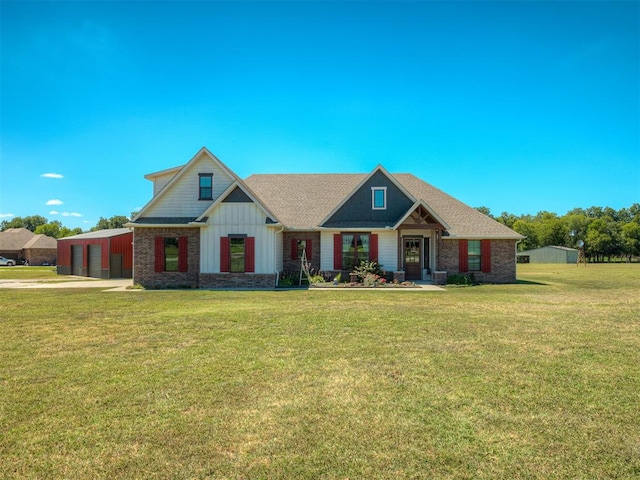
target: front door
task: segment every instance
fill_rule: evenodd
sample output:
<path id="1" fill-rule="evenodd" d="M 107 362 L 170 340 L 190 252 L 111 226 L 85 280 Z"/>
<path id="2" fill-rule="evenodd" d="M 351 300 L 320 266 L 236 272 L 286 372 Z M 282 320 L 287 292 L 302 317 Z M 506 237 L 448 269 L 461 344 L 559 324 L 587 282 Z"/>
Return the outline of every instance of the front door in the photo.
<path id="1" fill-rule="evenodd" d="M 404 260 L 405 278 L 407 281 L 412 280 L 422 280 L 421 270 L 422 272 L 421 263 L 421 254 L 422 238 L 404 238 Z"/>

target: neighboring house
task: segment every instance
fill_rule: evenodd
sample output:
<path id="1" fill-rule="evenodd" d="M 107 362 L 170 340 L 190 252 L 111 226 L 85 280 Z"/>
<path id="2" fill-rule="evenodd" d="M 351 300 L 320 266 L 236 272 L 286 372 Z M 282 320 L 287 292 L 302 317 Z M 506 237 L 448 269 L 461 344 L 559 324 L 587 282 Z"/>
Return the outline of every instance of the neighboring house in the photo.
<path id="1" fill-rule="evenodd" d="M 26 260 L 32 265 L 39 265 L 46 264 L 55 265 L 56 261 L 56 239 L 40 234 L 37 235 L 25 228 L 10 228 L 0 233 L 0 256 L 13 259 L 21 262 Z"/>
<path id="2" fill-rule="evenodd" d="M 73 275 L 86 276 L 105 279 L 116 278 L 131 278 L 133 265 L 133 232 L 127 228 L 99 230 L 59 239 L 57 243 L 58 260 L 57 273 L 63 275 Z"/>
<path id="3" fill-rule="evenodd" d="M 47 236 L 43 234 L 37 234 L 28 242 L 23 247 L 23 252 L 24 258 L 28 263 L 30 265 L 55 265 L 57 258 L 57 242 L 55 238 Z"/>
<path id="4" fill-rule="evenodd" d="M 522 251 L 517 253 L 517 259 L 518 263 L 577 263 L 578 255 L 578 250 L 571 248 L 559 246 L 546 246 L 540 248 Z"/>
<path id="5" fill-rule="evenodd" d="M 443 283 L 447 275 L 473 273 L 477 281 L 497 283 L 516 282 L 516 242 L 524 237 L 410 174 L 390 174 L 380 165 L 368 174 L 281 174 L 253 175 L 243 181 L 208 150 L 203 147 L 187 164 L 144 176 L 153 182 L 153 197 L 127 225 L 134 230 L 134 282 L 147 287 L 240 288 L 253 287 L 270 288 L 275 286 L 280 274 L 299 272 L 301 254 L 305 251 L 313 269 L 332 275 L 347 274 L 359 260 L 375 260 L 399 280 L 422 280 Z"/>

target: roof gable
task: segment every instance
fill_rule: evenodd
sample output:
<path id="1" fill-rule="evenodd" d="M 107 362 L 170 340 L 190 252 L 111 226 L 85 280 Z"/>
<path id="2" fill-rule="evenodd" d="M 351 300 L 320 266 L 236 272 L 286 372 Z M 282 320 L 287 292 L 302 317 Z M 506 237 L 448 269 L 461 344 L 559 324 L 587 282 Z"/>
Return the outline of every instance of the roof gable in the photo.
<path id="1" fill-rule="evenodd" d="M 218 197 L 224 191 L 235 181 L 242 181 L 234 173 L 207 149 L 203 147 L 188 163 L 181 167 L 164 170 L 155 174 L 150 174 L 146 178 L 165 177 L 177 171 L 171 178 L 140 211 L 132 220 L 132 223 L 142 223 L 144 217 L 159 218 L 195 218 L 201 215 Z M 198 173 L 213 173 L 213 199 L 208 201 L 198 199 Z"/>
<path id="2" fill-rule="evenodd" d="M 415 200 L 383 167 L 379 165 L 357 185 L 355 189 L 338 204 L 321 223 L 321 227 L 334 228 L 384 228 L 393 225 L 406 214 L 407 210 L 414 204 Z M 385 209 L 374 209 L 372 202 L 373 189 L 384 189 L 386 198 Z"/>
<path id="3" fill-rule="evenodd" d="M 436 223 L 442 226 L 445 230 L 450 228 L 448 224 L 435 212 L 422 200 L 418 200 L 406 213 L 393 227 L 395 229 L 399 228 L 405 222 L 410 219 L 414 220 L 416 224 L 429 223 Z"/>
<path id="4" fill-rule="evenodd" d="M 55 238 L 42 234 L 37 234 L 23 246 L 23 249 L 57 249 L 57 241 Z"/>
<path id="5" fill-rule="evenodd" d="M 253 203 L 267 216 L 266 223 L 274 225 L 279 223 L 276 217 L 257 197 L 244 183 L 242 180 L 238 179 L 231 184 L 195 221 L 198 222 L 206 222 L 208 218 L 213 215 L 217 207 L 223 203 Z"/>

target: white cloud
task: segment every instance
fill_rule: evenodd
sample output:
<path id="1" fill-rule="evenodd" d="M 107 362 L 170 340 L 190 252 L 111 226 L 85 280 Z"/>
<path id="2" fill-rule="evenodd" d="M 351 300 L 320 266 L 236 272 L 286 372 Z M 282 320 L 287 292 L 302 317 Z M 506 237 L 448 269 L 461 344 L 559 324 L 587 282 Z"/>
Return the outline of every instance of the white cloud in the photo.
<path id="1" fill-rule="evenodd" d="M 51 199 L 46 202 L 46 205 L 63 205 L 61 204 L 65 203 L 58 199 Z"/>
<path id="2" fill-rule="evenodd" d="M 64 212 L 63 211 L 62 216 L 69 217 L 82 217 L 83 215 L 79 213 L 73 212 Z"/>
<path id="3" fill-rule="evenodd" d="M 7 214 L 0 213 L 0 218 L 5 218 L 14 217 L 16 216 L 12 213 L 5 213 Z"/>
<path id="4" fill-rule="evenodd" d="M 64 177 L 63 176 L 62 174 L 54 173 L 45 173 L 40 175 L 41 177 L 46 178 L 60 179 Z"/>
<path id="5" fill-rule="evenodd" d="M 53 210 L 48 213 L 51 215 L 59 215 L 60 212 L 56 211 L 57 210 Z"/>

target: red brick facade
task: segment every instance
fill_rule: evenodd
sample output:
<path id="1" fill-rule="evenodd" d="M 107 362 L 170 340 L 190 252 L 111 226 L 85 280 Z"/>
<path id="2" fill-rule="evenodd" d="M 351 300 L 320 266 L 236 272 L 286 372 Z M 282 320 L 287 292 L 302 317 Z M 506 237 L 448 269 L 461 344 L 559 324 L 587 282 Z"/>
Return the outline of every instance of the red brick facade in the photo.
<path id="1" fill-rule="evenodd" d="M 275 288 L 276 274 L 234 273 L 220 273 L 216 274 L 208 273 L 201 273 L 199 276 L 199 288 L 210 288 L 249 289 L 268 289 Z"/>
<path id="2" fill-rule="evenodd" d="M 516 240 L 491 240 L 491 265 L 490 272 L 485 273 L 480 271 L 468 272 L 460 272 L 459 263 L 459 241 L 455 240 L 441 239 L 439 243 L 439 251 L 438 266 L 437 270 L 446 271 L 448 275 L 463 273 L 464 274 L 472 274 L 476 280 L 481 283 L 516 283 Z"/>
<path id="3" fill-rule="evenodd" d="M 134 271 L 133 276 L 134 284 L 138 284 L 148 288 L 199 288 L 200 252 L 200 228 L 136 228 L 134 236 Z M 187 272 L 155 272 L 155 237 L 184 237 L 187 236 Z"/>
<path id="4" fill-rule="evenodd" d="M 295 258 L 298 254 L 292 252 L 294 241 L 299 240 L 311 240 L 311 256 L 307 250 L 308 259 L 311 268 L 318 272 L 320 265 L 320 247 L 321 237 L 320 232 L 297 232 L 283 232 L 283 272 L 286 274 L 299 273 L 301 266 L 301 258 Z"/>

